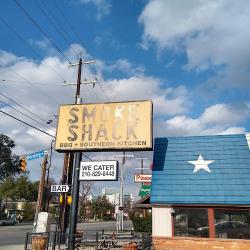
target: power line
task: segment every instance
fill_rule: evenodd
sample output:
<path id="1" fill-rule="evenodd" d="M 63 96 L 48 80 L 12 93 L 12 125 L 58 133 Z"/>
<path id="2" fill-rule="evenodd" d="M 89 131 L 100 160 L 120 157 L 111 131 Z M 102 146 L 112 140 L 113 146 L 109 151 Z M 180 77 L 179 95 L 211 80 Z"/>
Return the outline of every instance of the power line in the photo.
<path id="1" fill-rule="evenodd" d="M 84 44 L 81 39 L 77 32 L 75 30 L 73 26 L 70 22 L 66 16 L 63 12 L 61 8 L 59 6 L 56 1 L 52 1 L 52 2 L 58 11 L 64 19 L 70 28 L 71 30 L 79 41 L 81 43 L 84 45 Z M 105 96 L 108 101 L 110 101 L 110 99 L 106 93 L 104 89 L 99 82 L 98 83 L 101 88 L 101 89 Z M 113 94 L 112 95 L 113 97 Z"/>
<path id="2" fill-rule="evenodd" d="M 66 45 L 67 43 L 68 45 L 68 39 L 66 35 L 65 37 L 65 34 L 60 30 L 61 29 L 57 27 L 58 23 L 56 21 L 55 23 L 55 18 L 53 14 L 49 11 L 50 12 L 50 16 L 48 13 L 45 9 L 46 9 L 46 5 L 45 4 L 45 8 L 44 10 L 43 8 L 37 0 L 34 1 L 34 2 L 39 9 L 47 19 L 52 25 L 58 33 L 59 34 L 60 34 L 63 39 Z M 77 54 L 77 53 L 75 50 L 74 52 Z M 51 17 L 52 16 L 52 19 Z"/>
<path id="3" fill-rule="evenodd" d="M 63 84 L 56 84 L 50 83 L 46 83 L 32 82 L 32 84 L 34 84 L 44 86 L 52 86 L 50 87 L 59 86 L 63 86 Z M 21 83 L 26 83 L 23 81 L 18 81 L 7 79 L 0 79 L 0 81 L 5 82 Z M 65 83 L 66 85 L 66 80 Z"/>
<path id="4" fill-rule="evenodd" d="M 57 45 L 54 41 L 50 39 L 50 38 L 46 32 L 44 30 L 32 17 L 25 9 L 17 0 L 13 0 L 16 4 L 22 11 L 26 16 L 34 25 L 48 40 L 56 49 L 70 64 L 71 62 L 66 56 L 63 52 Z"/>
<path id="5" fill-rule="evenodd" d="M 44 122 L 48 122 L 42 118 L 38 116 L 34 113 L 23 106 L 15 101 L 4 94 L 0 92 L 0 95 L 4 97 L 10 101 L 14 103 L 20 107 L 33 115 L 39 119 Z"/>
<path id="6" fill-rule="evenodd" d="M 84 44 L 81 39 L 77 32 L 75 30 L 73 26 L 70 22 L 66 16 L 63 12 L 62 10 L 56 2 L 56 0 L 55 1 L 51 1 L 54 5 L 65 21 L 69 27 L 70 29 L 74 34 L 77 39 L 84 45 Z"/>
<path id="7" fill-rule="evenodd" d="M 40 58 L 43 59 L 43 57 L 39 54 L 38 54 L 36 50 L 31 46 L 30 45 L 20 34 L 3 19 L 2 19 L 0 15 L 0 21 L 13 33 L 29 48 L 30 48 L 33 53 Z M 64 81 L 66 81 L 53 67 L 46 63 L 46 65 L 50 67 L 50 68 L 58 77 Z"/>
<path id="8" fill-rule="evenodd" d="M 45 134 L 51 137 L 55 138 L 56 137 L 52 135 L 32 125 L 24 121 L 9 114 L 1 110 L 0 111 L 0 112 L 20 122 L 36 130 L 40 131 L 40 132 Z"/>
<path id="9" fill-rule="evenodd" d="M 103 88 L 99 81 L 97 82 L 98 84 L 101 88 L 104 94 L 108 101 L 110 101 L 110 100 Z"/>
<path id="10" fill-rule="evenodd" d="M 93 161 L 93 159 L 92 159 L 88 156 L 86 154 L 82 153 L 82 155 L 86 158 L 91 161 Z"/>
<path id="11" fill-rule="evenodd" d="M 34 83 L 31 82 L 20 74 L 16 72 L 16 71 L 11 68 L 5 68 L 8 70 L 12 72 L 18 76 L 19 77 L 23 79 L 24 81 L 24 83 L 28 83 L 29 84 L 37 89 L 45 95 L 51 100 L 52 100 L 57 104 L 59 105 L 59 102 L 53 98 L 53 97 L 49 95 L 44 91 L 38 87 L 32 84 Z"/>
<path id="12" fill-rule="evenodd" d="M 19 110 L 13 107 L 5 102 L 0 100 L 0 102 L 4 104 L 14 110 L 28 118 L 39 124 L 48 129 L 53 129 L 49 127 L 43 124 L 31 117 Z M 54 130 L 56 128 L 53 127 Z"/>
<path id="13" fill-rule="evenodd" d="M 64 27 L 60 22 L 56 16 L 56 15 L 53 14 L 53 13 L 48 6 L 45 1 L 41 1 L 41 4 L 43 4 L 45 8 L 46 9 L 47 9 L 51 16 L 57 24 L 59 28 L 60 29 L 61 29 L 66 36 L 70 41 L 71 43 L 75 43 L 74 42 L 73 40 L 74 40 L 71 36 L 71 35 Z M 75 50 L 74 52 L 77 54 L 77 53 Z"/>

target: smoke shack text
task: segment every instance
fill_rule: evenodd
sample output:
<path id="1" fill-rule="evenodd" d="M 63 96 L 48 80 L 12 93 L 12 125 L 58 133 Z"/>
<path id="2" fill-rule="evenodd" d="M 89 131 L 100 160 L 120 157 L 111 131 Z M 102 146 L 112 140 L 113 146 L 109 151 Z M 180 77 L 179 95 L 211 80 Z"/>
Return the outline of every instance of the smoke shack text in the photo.
<path id="1" fill-rule="evenodd" d="M 144 127 L 140 123 L 139 103 L 132 103 L 125 105 L 118 104 L 116 105 L 88 105 L 80 107 L 72 106 L 69 110 L 69 117 L 67 121 L 68 132 L 67 139 L 67 143 L 60 143 L 60 147 L 68 147 L 95 148 L 130 147 L 139 146 L 146 146 L 148 142 L 139 136 L 139 130 Z"/>

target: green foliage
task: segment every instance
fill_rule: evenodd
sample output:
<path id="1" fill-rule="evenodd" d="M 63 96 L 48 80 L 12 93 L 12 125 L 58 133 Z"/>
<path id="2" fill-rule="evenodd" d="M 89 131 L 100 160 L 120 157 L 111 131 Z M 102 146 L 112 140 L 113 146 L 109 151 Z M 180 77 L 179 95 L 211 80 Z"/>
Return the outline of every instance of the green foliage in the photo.
<path id="1" fill-rule="evenodd" d="M 142 217 L 141 217 L 138 215 L 133 214 L 132 216 L 131 214 L 131 219 L 133 224 L 134 230 L 137 232 L 150 232 L 151 234 L 152 228 L 152 218 L 151 214 L 146 215 L 148 216 Z"/>
<path id="2" fill-rule="evenodd" d="M 92 205 L 91 201 L 82 201 L 84 202 L 80 202 L 79 207 L 79 215 L 83 221 L 87 220 L 91 218 L 92 218 Z"/>
<path id="3" fill-rule="evenodd" d="M 14 201 L 16 198 L 16 187 L 14 178 L 10 177 L 7 177 L 4 182 L 0 184 L 0 196 L 1 198 L 6 200 L 7 199 L 11 197 Z"/>
<path id="4" fill-rule="evenodd" d="M 26 202 L 24 205 L 23 210 L 24 208 L 23 215 L 23 220 L 29 220 L 27 221 L 34 220 L 35 211 L 35 207 L 34 204 L 33 204 L 30 202 Z"/>
<path id="5" fill-rule="evenodd" d="M 36 201 L 38 193 L 38 188 L 39 182 L 31 182 L 28 178 L 27 176 L 21 176 L 17 178 L 9 177 L 6 178 L 5 181 L 0 184 L 0 197 L 5 198 L 3 199 L 8 199 L 8 198 L 14 201 L 17 200 L 24 199 L 27 201 Z"/>
<path id="6" fill-rule="evenodd" d="M 54 204 L 49 207 L 49 212 L 51 216 L 51 218 L 55 220 L 58 216 L 59 216 L 57 206 L 59 205 L 56 204 Z"/>
<path id="7" fill-rule="evenodd" d="M 103 219 L 105 215 L 105 217 L 110 214 L 114 211 L 114 208 L 112 204 L 107 200 L 105 196 L 101 196 L 103 197 L 97 197 L 94 201 L 93 199 L 92 206 L 92 210 L 96 219 L 104 220 Z"/>
<path id="8" fill-rule="evenodd" d="M 20 172 L 18 164 L 19 157 L 13 154 L 12 155 L 12 150 L 15 146 L 15 144 L 13 140 L 11 140 L 8 136 L 1 134 L 0 135 L 0 182 L 7 178 L 8 177 L 13 176 L 19 173 Z"/>

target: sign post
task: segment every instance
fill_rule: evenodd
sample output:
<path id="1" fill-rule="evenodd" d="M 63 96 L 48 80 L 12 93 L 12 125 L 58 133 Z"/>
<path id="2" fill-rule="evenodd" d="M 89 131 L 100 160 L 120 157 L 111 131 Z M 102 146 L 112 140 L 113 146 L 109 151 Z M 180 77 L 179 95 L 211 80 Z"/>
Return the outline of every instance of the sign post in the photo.
<path id="1" fill-rule="evenodd" d="M 80 60 L 78 69 L 77 92 L 77 104 L 73 105 L 60 105 L 56 140 L 55 145 L 55 149 L 60 152 L 66 152 L 70 151 L 75 152 L 73 171 L 72 190 L 72 201 L 70 213 L 69 242 L 69 250 L 73 250 L 75 243 L 74 235 L 76 231 L 76 224 L 78 203 L 79 191 L 79 178 L 80 166 L 82 155 L 81 151 L 124 151 L 123 164 L 124 166 L 125 151 L 146 150 L 151 150 L 153 145 L 152 140 L 152 112 L 153 108 L 152 101 L 137 101 L 109 103 L 87 104 L 81 104 L 80 97 L 80 90 L 81 62 Z M 112 171 L 114 170 L 97 170 L 101 177 L 92 175 L 93 170 L 82 171 L 87 173 L 85 177 L 104 178 L 104 171 Z M 120 197 L 120 207 L 123 207 L 123 197 Z M 124 177 L 121 181 L 121 189 L 123 194 L 123 187 Z M 105 176 L 106 180 L 112 176 L 109 174 Z"/>

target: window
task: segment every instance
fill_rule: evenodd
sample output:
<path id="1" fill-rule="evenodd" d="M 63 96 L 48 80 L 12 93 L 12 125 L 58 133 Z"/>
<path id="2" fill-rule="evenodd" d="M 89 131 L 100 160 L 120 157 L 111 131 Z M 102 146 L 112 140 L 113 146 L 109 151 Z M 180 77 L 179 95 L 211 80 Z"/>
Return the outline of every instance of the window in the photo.
<path id="1" fill-rule="evenodd" d="M 208 214 L 207 209 L 184 208 L 183 208 L 175 208 L 174 233 L 175 236 L 204 237 L 209 237 L 208 222 Z"/>
<path id="2" fill-rule="evenodd" d="M 250 239 L 250 211 L 246 210 L 241 210 L 219 209 L 215 209 L 215 227 L 216 237 L 219 238 L 241 239 Z"/>

